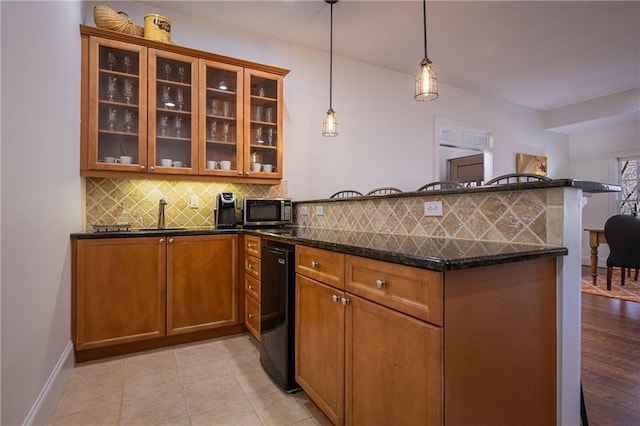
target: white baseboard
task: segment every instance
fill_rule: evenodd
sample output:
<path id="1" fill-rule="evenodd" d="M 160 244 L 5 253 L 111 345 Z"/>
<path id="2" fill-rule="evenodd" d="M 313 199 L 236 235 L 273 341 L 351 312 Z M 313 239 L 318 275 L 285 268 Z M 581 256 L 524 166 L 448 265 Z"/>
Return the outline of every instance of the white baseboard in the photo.
<path id="1" fill-rule="evenodd" d="M 50 421 L 52 415 L 58 403 L 66 383 L 70 376 L 75 363 L 74 356 L 73 344 L 70 340 L 59 359 L 45 384 L 24 421 L 23 425 L 47 425 Z"/>

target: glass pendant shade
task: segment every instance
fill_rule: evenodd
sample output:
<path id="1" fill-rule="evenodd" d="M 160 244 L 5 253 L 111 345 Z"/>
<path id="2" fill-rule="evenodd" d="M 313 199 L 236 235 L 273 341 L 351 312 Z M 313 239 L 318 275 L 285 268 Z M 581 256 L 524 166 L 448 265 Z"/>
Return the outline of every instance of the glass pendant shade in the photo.
<path id="1" fill-rule="evenodd" d="M 328 137 L 334 137 L 338 135 L 338 123 L 337 119 L 335 115 L 335 111 L 330 107 L 325 117 L 323 124 L 322 135 Z"/>
<path id="2" fill-rule="evenodd" d="M 438 98 L 437 76 L 432 67 L 432 62 L 426 58 L 420 62 L 420 71 L 416 77 L 415 94 L 414 99 L 418 101 L 429 101 Z"/>

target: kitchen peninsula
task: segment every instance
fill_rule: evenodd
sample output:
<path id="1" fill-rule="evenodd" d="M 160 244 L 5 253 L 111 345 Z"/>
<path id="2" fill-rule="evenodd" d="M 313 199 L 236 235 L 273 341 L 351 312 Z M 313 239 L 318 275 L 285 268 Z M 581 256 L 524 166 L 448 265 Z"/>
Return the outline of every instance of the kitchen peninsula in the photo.
<path id="1" fill-rule="evenodd" d="M 465 424 L 499 421 L 538 424 L 575 424 L 579 416 L 580 330 L 580 255 L 582 192 L 619 192 L 616 186 L 564 179 L 551 181 L 336 200 L 326 199 L 295 203 L 295 229 L 275 232 L 250 230 L 232 231 L 296 243 L 297 271 L 306 298 L 318 288 L 327 289 L 343 301 L 343 340 L 325 360 L 335 355 L 346 367 L 332 369 L 337 375 L 335 383 L 344 393 L 343 397 L 328 401 L 313 379 L 314 358 L 300 362 L 300 379 L 308 380 L 306 391 L 335 423 L 360 421 L 373 405 L 385 410 L 385 391 L 398 392 L 394 401 L 403 401 L 430 420 L 428 424 Z M 416 353 L 430 353 L 428 365 L 411 369 L 412 375 L 424 381 L 424 395 L 417 396 L 412 389 L 395 389 L 389 379 L 404 380 L 407 376 L 370 375 L 377 367 L 402 371 L 402 365 L 413 365 L 410 351 L 401 354 L 404 358 L 386 358 L 414 337 L 412 330 L 427 336 L 427 346 L 412 346 Z M 115 239 L 159 236 L 154 231 L 72 234 L 74 247 L 83 240 Z M 210 229 L 165 232 L 173 238 L 212 234 L 228 236 L 230 232 Z M 376 337 L 379 328 L 387 338 L 398 336 L 395 345 L 363 346 L 369 341 L 358 336 Z M 424 217 L 423 202 L 443 201 L 443 217 Z M 378 288 L 364 288 L 365 282 L 379 274 L 389 277 Z M 313 259 L 322 254 L 338 261 L 328 266 Z M 406 285 L 414 275 L 416 284 L 425 283 L 424 293 Z M 319 271 L 339 277 L 334 281 L 314 273 L 313 261 Z M 301 354 L 318 342 L 299 341 Z M 312 313 L 304 307 L 310 298 L 302 300 L 298 313 Z M 314 318 L 302 317 L 298 324 L 306 325 Z M 399 292 L 395 292 L 394 281 L 402 281 Z M 374 395 L 375 386 L 384 386 L 378 396 Z"/>

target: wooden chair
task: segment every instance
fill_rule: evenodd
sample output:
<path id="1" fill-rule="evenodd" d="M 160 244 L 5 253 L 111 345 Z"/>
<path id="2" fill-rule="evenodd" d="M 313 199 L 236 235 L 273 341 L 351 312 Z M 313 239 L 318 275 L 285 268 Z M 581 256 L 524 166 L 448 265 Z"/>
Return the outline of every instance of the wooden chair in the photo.
<path id="1" fill-rule="evenodd" d="M 511 173 L 496 177 L 486 182 L 486 185 L 501 184 L 517 183 L 528 182 L 540 181 L 551 180 L 549 177 L 541 175 L 529 173 Z"/>
<path id="2" fill-rule="evenodd" d="M 403 191 L 397 188 L 393 187 L 379 187 L 381 188 L 377 188 L 370 191 L 366 194 L 364 194 L 368 196 L 373 195 L 385 195 L 389 194 L 402 193 Z"/>
<path id="3" fill-rule="evenodd" d="M 450 189 L 454 189 L 464 187 L 464 185 L 456 182 L 450 181 L 434 181 L 436 182 L 431 182 L 422 186 L 415 191 L 419 191 L 438 190 Z"/>
<path id="4" fill-rule="evenodd" d="M 625 280 L 625 269 L 636 269 L 634 281 L 637 281 L 638 275 L 638 268 L 640 268 L 640 220 L 631 215 L 614 215 L 607 220 L 604 227 L 605 237 L 609 246 L 610 252 L 607 262 L 607 291 L 611 290 L 611 284 L 613 267 L 621 267 L 621 286 L 624 286 Z"/>
<path id="5" fill-rule="evenodd" d="M 364 195 L 358 191 L 352 190 L 341 190 L 331 195 L 330 198 L 347 198 L 361 196 Z"/>

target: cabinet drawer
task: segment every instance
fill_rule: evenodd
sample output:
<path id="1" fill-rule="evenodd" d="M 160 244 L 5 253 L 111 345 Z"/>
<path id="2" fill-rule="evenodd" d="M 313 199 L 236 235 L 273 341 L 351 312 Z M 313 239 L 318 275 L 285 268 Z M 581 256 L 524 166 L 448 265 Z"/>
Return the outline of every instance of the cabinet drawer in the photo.
<path id="1" fill-rule="evenodd" d="M 244 268 L 245 274 L 250 276 L 260 281 L 261 262 L 259 258 L 249 255 L 244 255 Z"/>
<path id="2" fill-rule="evenodd" d="M 340 289 L 344 289 L 344 275 L 345 255 L 340 253 L 303 246 L 297 246 L 295 255 L 296 257 L 296 272 L 302 275 L 312 278 Z"/>
<path id="3" fill-rule="evenodd" d="M 245 304 L 245 325 L 250 333 L 260 342 L 260 304 L 251 297 L 248 297 L 245 292 L 245 298 L 244 296 Z"/>
<path id="4" fill-rule="evenodd" d="M 259 258 L 260 258 L 261 242 L 261 238 L 257 236 L 249 235 L 244 235 L 244 250 L 246 254 Z"/>
<path id="5" fill-rule="evenodd" d="M 438 272 L 371 259 L 348 255 L 346 259 L 346 287 L 347 291 L 396 310 L 438 325 L 443 325 L 443 309 L 442 274 Z"/>
<path id="6" fill-rule="evenodd" d="M 261 297 L 260 290 L 261 290 L 260 281 L 250 276 L 245 274 L 244 279 L 244 284 L 245 294 L 249 295 L 259 302 L 261 301 Z"/>

